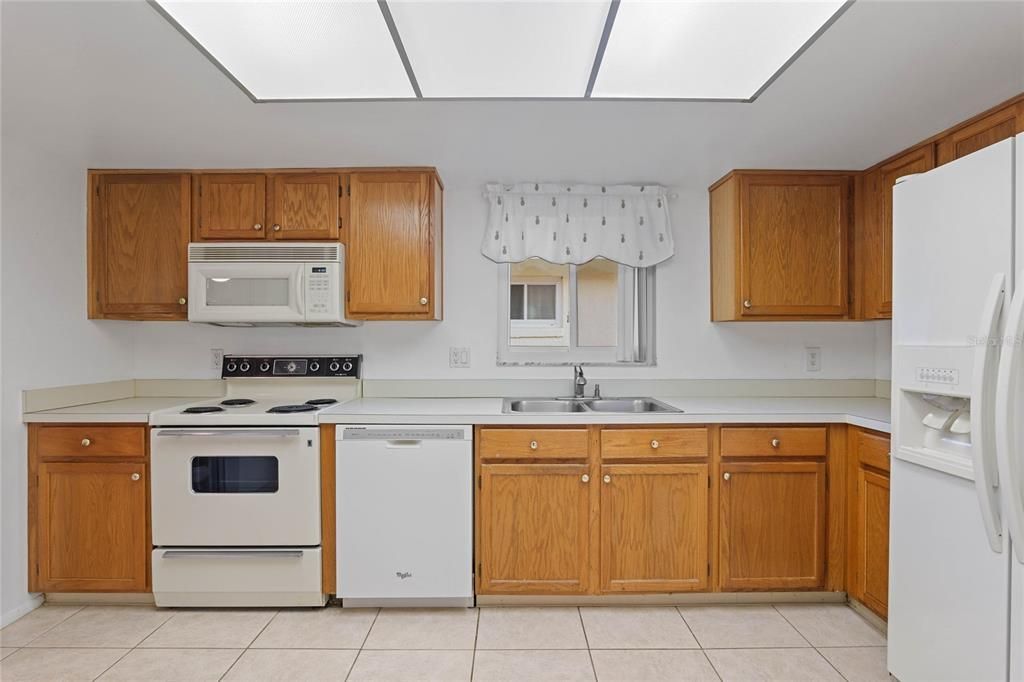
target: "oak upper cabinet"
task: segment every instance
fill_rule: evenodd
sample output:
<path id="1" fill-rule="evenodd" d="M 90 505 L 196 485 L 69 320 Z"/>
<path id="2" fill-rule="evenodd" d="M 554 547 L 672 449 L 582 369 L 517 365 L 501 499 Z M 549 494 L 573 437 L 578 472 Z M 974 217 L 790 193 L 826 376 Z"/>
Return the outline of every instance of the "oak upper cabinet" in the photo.
<path id="1" fill-rule="evenodd" d="M 791 319 L 835 319 L 844 317 L 848 311 L 848 241 L 852 211 L 852 175 L 842 173 L 773 171 L 733 171 L 710 188 L 712 287 L 712 321 Z"/>
<path id="2" fill-rule="evenodd" d="M 151 547 L 148 526 L 148 471 L 145 449 L 145 428 L 140 426 L 84 425 L 53 426 L 32 424 L 29 431 L 30 453 L 29 475 L 30 523 L 29 530 L 30 590 L 52 592 L 140 592 L 148 590 L 148 570 Z"/>
<path id="3" fill-rule="evenodd" d="M 722 590 L 775 590 L 822 589 L 825 576 L 826 508 L 825 463 L 818 461 L 726 462 L 721 463 L 720 500 L 720 530 L 719 549 L 721 585 Z"/>
<path id="4" fill-rule="evenodd" d="M 848 454 L 852 467 L 849 486 L 848 588 L 849 595 L 863 603 L 883 618 L 887 617 L 889 545 L 889 456 L 890 440 L 888 435 L 850 426 L 848 442 Z"/>
<path id="5" fill-rule="evenodd" d="M 480 467 L 480 486 L 478 498 L 478 592 L 482 594 L 527 593 L 562 594 L 584 594 L 588 588 L 590 541 L 590 490 L 587 464 L 548 464 L 544 463 L 500 464 L 483 463 Z"/>
<path id="6" fill-rule="evenodd" d="M 707 589 L 709 572 L 708 551 L 708 464 L 651 464 L 603 464 L 600 498 L 600 588 L 608 592 L 677 592 Z"/>
<path id="7" fill-rule="evenodd" d="M 341 189 L 341 176 L 337 173 L 280 173 L 269 176 L 270 193 L 268 204 L 268 212 L 271 222 L 268 238 L 276 240 L 338 240 L 341 227 L 341 218 L 339 212 Z"/>
<path id="8" fill-rule="evenodd" d="M 955 129 L 939 139 L 936 145 L 937 164 L 941 165 L 962 157 L 995 143 L 1013 136 L 1024 131 L 1024 99 L 1018 99 L 994 111 Z"/>
<path id="9" fill-rule="evenodd" d="M 183 173 L 107 173 L 91 171 L 89 175 L 88 240 L 88 315 L 93 319 L 184 320 L 187 316 L 187 246 L 189 241 L 191 202 L 190 175 Z"/>
<path id="10" fill-rule="evenodd" d="M 262 173 L 243 173 L 227 174 L 209 173 L 194 176 L 194 183 L 198 191 L 197 239 L 213 241 L 224 240 L 263 240 L 266 233 L 266 199 L 267 177 Z"/>
<path id="11" fill-rule="evenodd" d="M 395 171 L 391 172 L 356 172 L 351 175 L 350 220 L 347 237 L 347 314 L 354 319 L 437 320 L 442 319 L 442 220 L 443 187 L 433 171 Z"/>

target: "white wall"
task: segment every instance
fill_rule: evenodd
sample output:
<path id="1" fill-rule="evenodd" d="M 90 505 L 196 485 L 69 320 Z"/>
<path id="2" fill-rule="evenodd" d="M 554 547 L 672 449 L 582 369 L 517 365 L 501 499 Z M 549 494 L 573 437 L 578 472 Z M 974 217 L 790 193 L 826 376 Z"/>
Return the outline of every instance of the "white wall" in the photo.
<path id="1" fill-rule="evenodd" d="M 564 369 L 494 367 L 496 275 L 477 251 L 485 213 L 480 191 L 485 182 L 530 179 L 587 182 L 661 182 L 681 192 L 671 206 L 679 254 L 658 272 L 659 366 L 641 372 L 653 378 L 802 377 L 804 344 L 823 348 L 823 378 L 885 376 L 874 347 L 885 334 L 884 323 L 712 325 L 708 322 L 707 185 L 733 167 L 862 168 L 1024 89 L 1021 3 L 857 3 L 754 104 L 701 104 L 501 102 L 253 105 L 147 4 L 136 2 L 2 3 L 2 349 L 2 543 L 0 614 L 9 614 L 29 603 L 25 588 L 25 435 L 19 418 L 21 389 L 129 377 L 210 376 L 208 348 L 245 352 L 337 350 L 366 353 L 368 377 L 448 377 L 447 346 L 471 346 L 473 367 L 460 371 L 464 377 L 561 377 Z M 437 165 L 446 183 L 446 320 L 439 324 L 374 323 L 357 330 L 224 330 L 183 324 L 92 322 L 85 320 L 85 170 L 89 167 L 251 167 L 319 165 Z M 609 369 L 592 372 L 596 377 L 632 373 Z"/>

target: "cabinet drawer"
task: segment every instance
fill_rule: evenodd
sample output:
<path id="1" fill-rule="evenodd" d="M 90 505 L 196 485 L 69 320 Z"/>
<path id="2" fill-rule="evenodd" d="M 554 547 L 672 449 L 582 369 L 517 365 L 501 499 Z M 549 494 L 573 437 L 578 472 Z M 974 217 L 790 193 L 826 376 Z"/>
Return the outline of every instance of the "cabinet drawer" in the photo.
<path id="1" fill-rule="evenodd" d="M 480 453 L 482 459 L 544 458 L 545 459 L 585 459 L 588 455 L 588 432 L 584 429 L 481 429 L 480 434 Z"/>
<path id="2" fill-rule="evenodd" d="M 721 453 L 723 457 L 798 456 L 825 456 L 827 451 L 827 429 L 823 427 L 727 427 L 721 429 Z"/>
<path id="3" fill-rule="evenodd" d="M 84 424 L 63 426 L 43 426 L 39 428 L 37 446 L 38 455 L 45 457 L 69 456 L 82 457 L 143 457 L 146 452 L 146 426 L 94 425 Z"/>
<path id="4" fill-rule="evenodd" d="M 890 468 L 890 438 L 882 434 L 859 430 L 856 434 L 856 451 L 860 464 L 870 466 L 888 472 Z"/>
<path id="5" fill-rule="evenodd" d="M 601 433 L 601 454 L 603 458 L 621 458 L 626 459 L 656 457 L 703 457 L 708 455 L 708 434 L 706 428 L 639 429 L 604 429 Z"/>

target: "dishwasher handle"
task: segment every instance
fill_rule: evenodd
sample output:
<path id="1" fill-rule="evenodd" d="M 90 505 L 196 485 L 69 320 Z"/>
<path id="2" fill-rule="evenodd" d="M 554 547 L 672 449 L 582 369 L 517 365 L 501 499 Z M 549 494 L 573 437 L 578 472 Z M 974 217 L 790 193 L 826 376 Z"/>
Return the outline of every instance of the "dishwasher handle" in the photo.
<path id="1" fill-rule="evenodd" d="M 423 441 L 418 439 L 391 439 L 384 441 L 386 449 L 418 449 L 422 447 Z"/>

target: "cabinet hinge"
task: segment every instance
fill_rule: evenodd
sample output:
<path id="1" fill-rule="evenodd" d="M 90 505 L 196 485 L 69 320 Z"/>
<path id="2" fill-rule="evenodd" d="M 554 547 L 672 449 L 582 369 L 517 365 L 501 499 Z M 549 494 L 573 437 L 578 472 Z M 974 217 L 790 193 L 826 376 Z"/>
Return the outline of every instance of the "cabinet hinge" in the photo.
<path id="1" fill-rule="evenodd" d="M 477 570 L 478 575 L 482 574 L 482 563 L 478 563 Z"/>
<path id="2" fill-rule="evenodd" d="M 482 476 L 478 476 L 478 489 L 482 489 Z"/>
<path id="3" fill-rule="evenodd" d="M 711 563 L 709 560 L 707 563 L 707 574 L 709 578 L 711 575 Z"/>
<path id="4" fill-rule="evenodd" d="M 341 229 L 342 227 L 342 219 L 339 215 L 338 222 L 338 228 Z"/>
<path id="5" fill-rule="evenodd" d="M 37 577 L 40 575 L 40 570 L 38 562 L 35 565 L 35 573 Z"/>
<path id="6" fill-rule="evenodd" d="M 349 302 L 351 301 L 351 292 L 352 291 L 348 290 L 346 292 L 346 301 Z"/>
<path id="7" fill-rule="evenodd" d="M 351 194 L 351 185 L 349 184 L 346 189 L 347 193 L 347 194 L 350 198 Z"/>
<path id="8" fill-rule="evenodd" d="M 339 186 L 339 197 L 343 197 L 345 193 L 345 187 L 340 185 Z"/>

